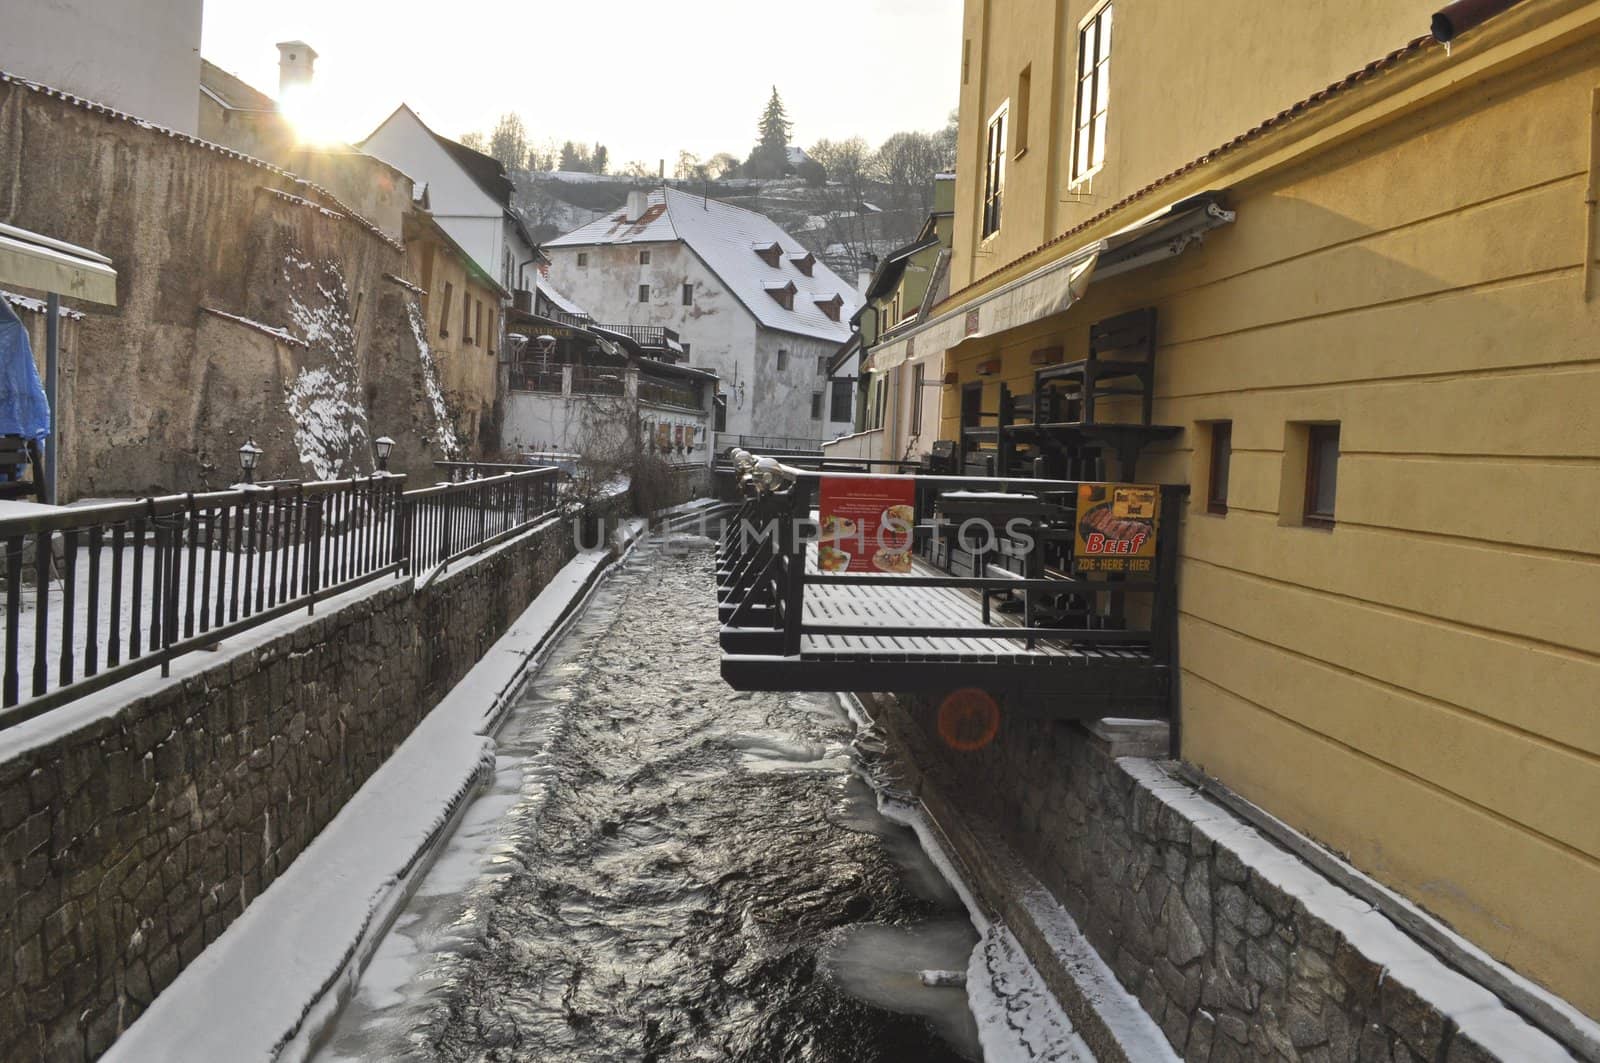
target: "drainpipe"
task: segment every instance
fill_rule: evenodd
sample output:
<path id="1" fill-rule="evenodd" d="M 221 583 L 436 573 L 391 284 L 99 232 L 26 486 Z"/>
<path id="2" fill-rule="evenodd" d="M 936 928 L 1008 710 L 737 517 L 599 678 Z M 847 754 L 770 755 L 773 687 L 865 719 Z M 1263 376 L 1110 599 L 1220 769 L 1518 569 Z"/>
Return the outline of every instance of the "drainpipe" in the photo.
<path id="1" fill-rule="evenodd" d="M 1431 29 L 1433 37 L 1441 43 L 1448 44 L 1461 34 L 1475 28 L 1491 18 L 1517 5 L 1522 0 L 1456 0 L 1432 15 Z"/>

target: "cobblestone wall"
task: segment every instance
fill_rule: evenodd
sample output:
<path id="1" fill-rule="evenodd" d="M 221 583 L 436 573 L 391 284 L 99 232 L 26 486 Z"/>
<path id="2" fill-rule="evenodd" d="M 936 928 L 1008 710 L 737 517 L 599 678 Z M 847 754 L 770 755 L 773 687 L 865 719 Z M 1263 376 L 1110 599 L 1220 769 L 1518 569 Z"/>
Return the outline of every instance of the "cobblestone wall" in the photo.
<path id="1" fill-rule="evenodd" d="M 1335 931 L 1144 786 L 1108 755 L 1102 743 L 1079 725 L 1008 717 L 995 742 L 977 753 L 956 752 L 938 740 L 931 707 L 911 699 L 875 698 L 873 715 L 918 763 L 923 786 L 937 789 L 934 806 L 951 809 L 968 823 L 952 837 L 1001 836 L 1074 918 L 1097 950 L 1186 1061 L 1313 1060 L 1331 1063 L 1475 1063 L 1493 1058 L 1397 978 L 1388 975 Z"/>
<path id="2" fill-rule="evenodd" d="M 413 591 L 410 579 L 388 587 L 185 679 L 165 685 L 78 729 L 0 765 L 0 1060 L 94 1058 L 290 863 L 575 552 L 571 525 L 553 524 Z"/>

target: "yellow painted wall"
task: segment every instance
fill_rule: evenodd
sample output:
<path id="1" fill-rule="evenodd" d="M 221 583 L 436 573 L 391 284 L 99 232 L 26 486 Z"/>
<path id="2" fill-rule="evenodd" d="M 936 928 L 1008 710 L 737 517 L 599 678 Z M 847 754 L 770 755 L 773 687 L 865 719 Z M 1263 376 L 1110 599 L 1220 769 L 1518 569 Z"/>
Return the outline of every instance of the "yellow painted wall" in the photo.
<path id="1" fill-rule="evenodd" d="M 500 293 L 470 270 L 463 253 L 444 243 L 424 235 L 407 240 L 408 267 L 413 281 L 428 290 L 422 300 L 428 340 L 439 372 L 440 383 L 459 436 L 469 447 L 479 444 L 485 424 L 491 424 L 498 395 L 498 355 L 502 331 Z M 462 301 L 465 296 L 483 303 L 483 335 L 468 343 L 462 333 Z M 441 335 L 446 285 L 451 285 L 452 294 L 448 320 L 443 323 L 448 335 Z"/>
<path id="2" fill-rule="evenodd" d="M 998 350 L 1013 391 L 1032 389 L 1028 352 L 1048 342 L 1082 354 L 1090 322 L 1148 304 L 1160 311 L 1155 419 L 1186 431 L 1140 466 L 1139 478 L 1203 484 L 1199 423 L 1226 418 L 1234 424 L 1229 513 L 1214 517 L 1192 500 L 1183 524 L 1180 638 L 1184 757 L 1434 912 L 1482 947 L 1595 1015 L 1600 1015 L 1600 541 L 1600 300 L 1584 295 L 1595 92 L 1600 86 L 1600 28 L 1579 43 L 1478 82 L 1331 148 L 1234 182 L 1226 160 L 1201 180 L 1228 188 L 1238 219 L 1177 260 L 1092 285 L 1084 302 L 1053 321 L 963 347 L 951 364 L 965 380 Z M 1331 531 L 1283 525 L 1287 423 L 1337 420 L 1342 429 L 1335 525 Z M 945 388 L 943 436 L 954 434 L 958 388 Z"/>
<path id="3" fill-rule="evenodd" d="M 1100 8 L 1100 0 L 966 0 L 963 29 L 964 81 L 960 90 L 956 234 L 957 257 L 952 264 L 952 292 L 991 272 L 1249 128 L 1426 31 L 1440 0 L 1278 0 L 1209 0 L 1205 2 L 1126 0 L 1114 3 L 1108 145 L 1105 167 L 1089 181 L 1073 187 L 1069 179 L 1079 24 Z M 1009 100 L 1016 115 L 1019 74 L 1031 67 L 1028 149 L 1020 158 L 1008 151 L 1006 197 L 1000 234 L 987 243 L 978 239 L 983 147 L 991 114 Z"/>

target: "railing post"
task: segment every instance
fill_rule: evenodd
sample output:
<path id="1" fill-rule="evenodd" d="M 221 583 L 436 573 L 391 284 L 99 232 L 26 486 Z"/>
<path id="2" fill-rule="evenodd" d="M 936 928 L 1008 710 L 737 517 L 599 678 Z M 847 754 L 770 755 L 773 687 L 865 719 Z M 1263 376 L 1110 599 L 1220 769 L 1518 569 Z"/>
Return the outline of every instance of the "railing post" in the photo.
<path id="1" fill-rule="evenodd" d="M 404 492 L 396 489 L 395 498 L 396 513 L 394 530 L 395 542 L 395 561 L 400 564 L 400 575 L 408 575 L 411 571 L 410 557 L 412 536 L 413 505 L 407 500 Z"/>
<path id="2" fill-rule="evenodd" d="M 316 598 L 321 585 L 321 557 L 323 542 L 323 496 L 319 495 L 307 500 L 305 539 L 305 550 L 306 562 L 305 585 L 308 598 L 308 615 L 314 615 Z"/>
<path id="3" fill-rule="evenodd" d="M 784 653 L 788 656 L 797 656 L 801 649 L 806 550 L 805 538 L 800 533 L 800 523 L 809 519 L 811 488 L 811 480 L 799 477 L 791 487 L 787 526 L 782 530 L 787 556 L 784 568 L 788 583 L 782 593 L 784 604 Z"/>

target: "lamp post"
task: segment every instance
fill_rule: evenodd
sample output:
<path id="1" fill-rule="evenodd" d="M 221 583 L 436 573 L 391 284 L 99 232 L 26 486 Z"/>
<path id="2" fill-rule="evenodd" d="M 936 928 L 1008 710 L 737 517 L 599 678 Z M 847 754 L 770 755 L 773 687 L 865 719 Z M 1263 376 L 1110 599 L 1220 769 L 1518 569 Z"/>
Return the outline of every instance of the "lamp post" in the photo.
<path id="1" fill-rule="evenodd" d="M 388 461 L 395 442 L 391 437 L 381 436 L 374 441 L 377 463 L 377 472 L 388 473 Z"/>
<path id="2" fill-rule="evenodd" d="M 254 473 L 263 450 L 256 445 L 252 439 L 247 440 L 239 449 L 239 460 L 246 484 L 254 484 Z"/>

